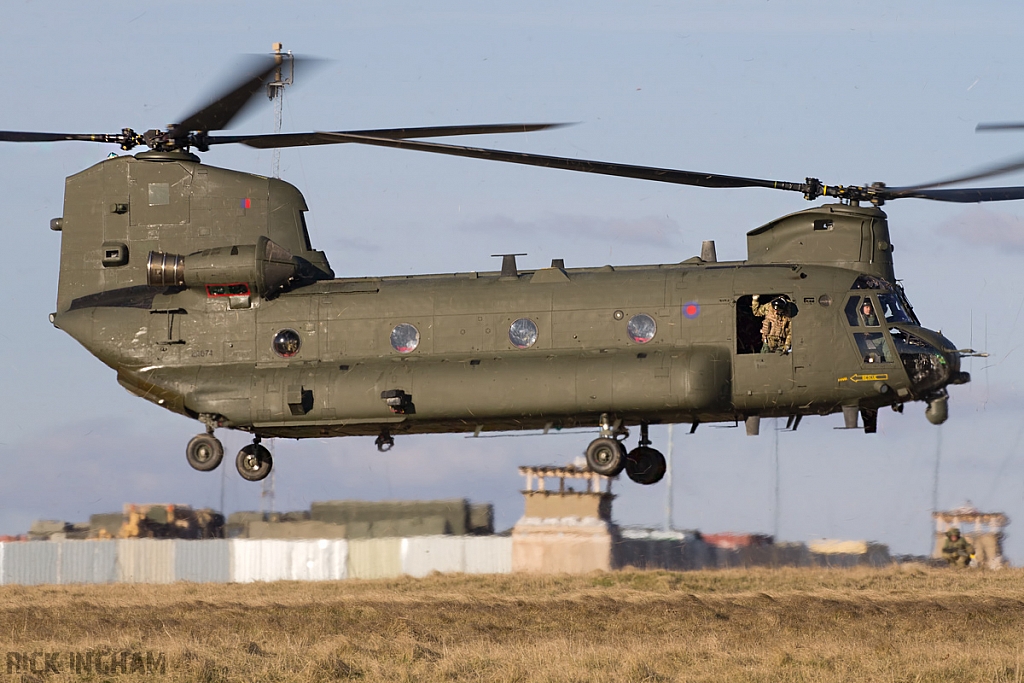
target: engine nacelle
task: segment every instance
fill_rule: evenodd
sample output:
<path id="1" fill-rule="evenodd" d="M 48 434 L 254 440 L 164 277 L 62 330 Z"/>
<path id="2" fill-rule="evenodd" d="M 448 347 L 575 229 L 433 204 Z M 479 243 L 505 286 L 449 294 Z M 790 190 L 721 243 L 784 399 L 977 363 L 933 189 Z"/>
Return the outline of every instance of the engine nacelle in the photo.
<path id="1" fill-rule="evenodd" d="M 147 262 L 147 281 L 149 285 L 200 288 L 210 285 L 234 285 L 245 284 L 264 297 L 283 288 L 298 275 L 300 267 L 293 255 L 266 237 L 260 237 L 257 244 L 213 248 L 184 256 L 156 251 L 150 252 Z"/>

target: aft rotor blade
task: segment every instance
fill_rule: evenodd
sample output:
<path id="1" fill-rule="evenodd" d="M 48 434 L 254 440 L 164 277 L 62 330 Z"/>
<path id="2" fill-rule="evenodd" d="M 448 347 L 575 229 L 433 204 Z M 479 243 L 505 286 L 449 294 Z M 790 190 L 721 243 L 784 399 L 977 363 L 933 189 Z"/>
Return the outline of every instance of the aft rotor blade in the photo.
<path id="1" fill-rule="evenodd" d="M 81 134 L 13 131 L 0 131 L 0 141 L 19 142 L 42 142 L 65 141 L 84 141 L 110 143 L 120 142 L 123 136 L 107 134 Z"/>
<path id="2" fill-rule="evenodd" d="M 243 69 L 243 76 L 206 106 L 186 117 L 174 126 L 175 130 L 182 132 L 224 130 L 256 93 L 262 89 L 268 77 L 281 66 L 286 55 L 281 56 L 261 56 L 251 59 Z"/>
<path id="3" fill-rule="evenodd" d="M 918 185 L 890 188 L 890 190 L 901 196 L 903 192 L 931 188 L 935 188 L 998 176 L 1015 172 L 1024 169 L 1024 156 L 964 175 L 938 181 Z"/>
<path id="4" fill-rule="evenodd" d="M 335 131 L 340 135 L 356 135 L 392 139 L 512 133 L 531 132 L 573 125 L 568 123 L 547 123 L 533 124 L 518 123 L 514 124 L 494 124 L 382 129 L 354 131 Z M 208 144 L 240 143 L 255 148 L 263 149 L 345 143 L 351 141 L 339 139 L 326 139 L 322 133 L 297 133 L 227 136 L 207 136 Z"/>
<path id="5" fill-rule="evenodd" d="M 738 177 L 709 173 L 705 173 L 550 156 L 400 139 L 391 139 L 347 133 L 325 133 L 319 133 L 327 140 L 398 148 L 559 169 L 671 183 L 714 188 L 762 187 L 807 193 L 808 184 Z"/>

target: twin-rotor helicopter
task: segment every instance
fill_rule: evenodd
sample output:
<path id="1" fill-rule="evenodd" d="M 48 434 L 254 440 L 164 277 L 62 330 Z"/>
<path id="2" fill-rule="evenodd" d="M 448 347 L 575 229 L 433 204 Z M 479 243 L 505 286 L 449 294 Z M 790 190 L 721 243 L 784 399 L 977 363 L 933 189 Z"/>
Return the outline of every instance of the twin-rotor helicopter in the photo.
<path id="1" fill-rule="evenodd" d="M 786 417 L 794 430 L 804 416 L 843 412 L 846 427 L 876 431 L 878 409 L 922 400 L 931 423 L 947 419 L 948 386 L 970 381 L 960 359 L 970 353 L 922 324 L 895 276 L 885 202 L 908 198 L 964 203 L 1024 199 L 1024 187 L 950 189 L 950 185 L 1018 169 L 1010 165 L 923 186 L 831 186 L 814 179 L 786 182 L 442 144 L 420 138 L 539 131 L 556 124 L 508 124 L 249 135 L 219 135 L 281 66 L 279 55 L 262 62 L 211 103 L 166 129 L 102 134 L 0 132 L 0 142 L 90 141 L 149 151 L 109 158 L 66 179 L 63 215 L 50 223 L 62 235 L 57 306 L 50 320 L 112 369 L 126 390 L 206 426 L 186 447 L 187 462 L 196 470 L 214 471 L 224 458 L 216 428 L 242 429 L 254 437 L 235 457 L 243 478 L 258 482 L 270 473 L 273 458 L 260 439 L 369 435 L 385 451 L 403 434 L 596 427 L 601 431 L 585 451 L 590 469 L 652 485 L 665 474 L 665 459 L 647 436 L 650 424 L 745 422 L 747 434 L 757 434 L 761 417 Z M 747 260 L 720 262 L 710 241 L 699 256 L 671 264 L 569 268 L 558 258 L 545 268 L 520 270 L 514 254 L 504 255 L 500 271 L 337 279 L 324 253 L 313 248 L 305 225 L 307 206 L 300 191 L 285 181 L 202 164 L 196 152 L 235 143 L 263 149 L 343 143 L 374 145 L 709 188 L 761 187 L 838 200 L 772 220 L 747 234 Z M 639 443 L 627 450 L 629 428 L 639 426 Z"/>

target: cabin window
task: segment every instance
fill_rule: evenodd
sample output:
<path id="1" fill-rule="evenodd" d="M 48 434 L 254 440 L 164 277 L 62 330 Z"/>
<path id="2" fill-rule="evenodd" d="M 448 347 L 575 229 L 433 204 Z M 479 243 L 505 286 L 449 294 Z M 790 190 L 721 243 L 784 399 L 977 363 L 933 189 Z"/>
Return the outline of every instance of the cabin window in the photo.
<path id="1" fill-rule="evenodd" d="M 642 313 L 632 316 L 627 323 L 627 333 L 632 340 L 637 343 L 643 344 L 652 340 L 656 333 L 656 322 L 651 316 Z"/>
<path id="2" fill-rule="evenodd" d="M 736 326 L 737 354 L 746 354 L 776 352 L 790 352 L 792 321 L 798 313 L 798 307 L 787 294 L 773 293 L 755 295 L 747 295 L 739 297 L 736 302 Z"/>
<path id="3" fill-rule="evenodd" d="M 393 348 L 400 353 L 410 353 L 416 349 L 420 340 L 420 336 L 416 327 L 407 323 L 403 323 L 396 326 L 392 331 L 390 337 L 390 341 Z"/>
<path id="4" fill-rule="evenodd" d="M 892 352 L 883 334 L 881 333 L 856 333 L 854 336 L 863 361 L 865 363 L 892 363 L 894 359 Z"/>
<path id="5" fill-rule="evenodd" d="M 301 346 L 301 340 L 297 332 L 291 329 L 283 329 L 276 334 L 272 343 L 272 347 L 275 353 L 284 358 L 289 358 L 294 356 L 298 353 Z"/>
<path id="6" fill-rule="evenodd" d="M 525 349 L 530 347 L 536 343 L 538 336 L 538 329 L 536 324 L 528 318 L 520 318 L 512 323 L 509 330 L 509 339 L 513 346 L 520 349 Z"/>

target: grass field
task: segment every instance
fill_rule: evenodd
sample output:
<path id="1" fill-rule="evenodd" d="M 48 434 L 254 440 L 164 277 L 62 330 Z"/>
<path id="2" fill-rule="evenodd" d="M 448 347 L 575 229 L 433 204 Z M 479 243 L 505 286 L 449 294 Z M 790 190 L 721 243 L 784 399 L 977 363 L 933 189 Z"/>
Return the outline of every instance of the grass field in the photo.
<path id="1" fill-rule="evenodd" d="M 231 585 L 0 587 L 0 643 L 9 669 L 24 681 L 141 680 L 200 681 L 571 681 L 1024 681 L 1024 571 L 951 571 L 906 565 L 878 570 L 763 569 L 704 572 L 620 572 L 577 577 L 479 576 L 435 576 L 427 579 Z M 102 674 L 70 671 L 73 656 L 106 651 L 106 667 L 113 652 L 165 654 L 165 673 L 132 673 L 131 654 L 126 669 Z M 32 653 L 51 653 L 57 673 L 31 674 L 29 658 Z M 44 669 L 42 654 L 33 665 Z"/>

